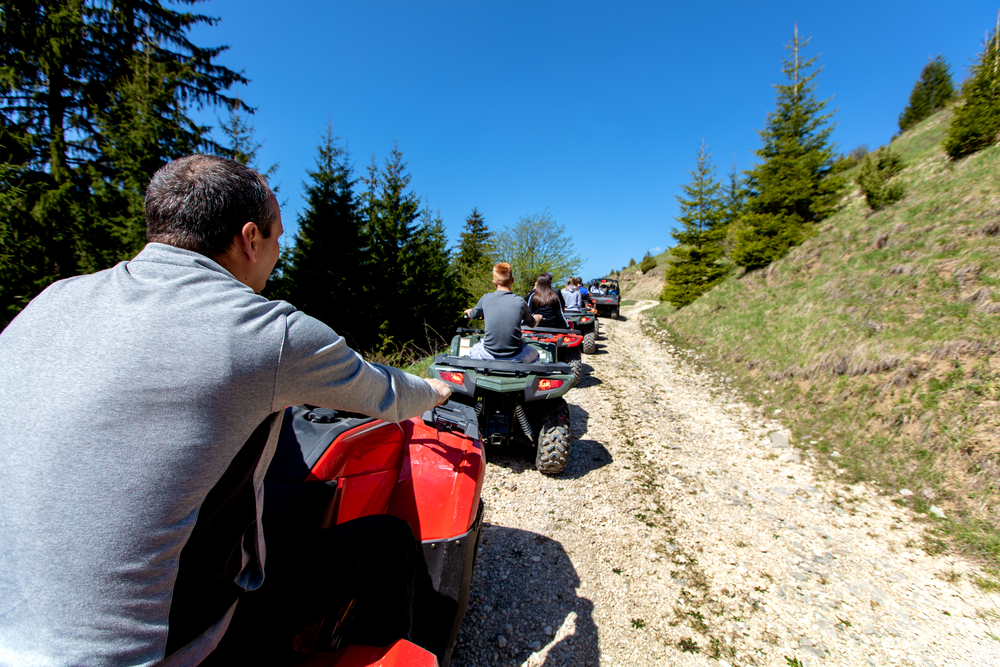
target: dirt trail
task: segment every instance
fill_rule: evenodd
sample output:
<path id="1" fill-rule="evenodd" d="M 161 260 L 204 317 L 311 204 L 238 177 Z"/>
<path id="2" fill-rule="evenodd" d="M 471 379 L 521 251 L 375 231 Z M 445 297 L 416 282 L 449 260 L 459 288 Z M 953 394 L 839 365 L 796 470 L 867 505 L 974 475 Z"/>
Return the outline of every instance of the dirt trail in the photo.
<path id="1" fill-rule="evenodd" d="M 984 593 L 972 583 L 975 568 L 957 558 L 929 556 L 921 550 L 922 530 L 911 514 L 860 485 L 847 486 L 817 479 L 810 462 L 788 443 L 780 422 L 746 405 L 728 391 L 723 380 L 700 372 L 669 346 L 642 332 L 639 311 L 654 302 L 643 302 L 624 311 L 625 321 L 602 320 L 599 354 L 584 357 L 589 373 L 569 395 L 574 435 L 569 467 L 560 477 L 545 477 L 533 469 L 531 452 L 491 448 L 484 494 L 488 511 L 468 609 L 452 665 L 606 666 L 659 665 L 1000 665 L 1000 595 Z"/>

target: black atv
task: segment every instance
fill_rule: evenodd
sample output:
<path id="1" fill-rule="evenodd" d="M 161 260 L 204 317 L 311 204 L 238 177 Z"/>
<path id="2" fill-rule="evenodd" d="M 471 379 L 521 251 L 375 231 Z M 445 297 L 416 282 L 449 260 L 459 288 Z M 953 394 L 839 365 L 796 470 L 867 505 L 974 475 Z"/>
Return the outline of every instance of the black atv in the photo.
<path id="1" fill-rule="evenodd" d="M 599 314 L 607 314 L 612 318 L 617 320 L 619 318 L 620 296 L 619 284 L 617 280 L 605 278 L 601 279 L 592 280 L 588 287 L 590 298 L 594 303 Z"/>
<path id="2" fill-rule="evenodd" d="M 539 359 L 532 363 L 473 359 L 469 356 L 471 348 L 484 336 L 485 331 L 464 328 L 457 331 L 448 354 L 438 354 L 430 368 L 431 375 L 449 384 L 453 391 L 451 400 L 472 406 L 478 416 L 480 433 L 484 443 L 493 446 L 520 443 L 536 449 L 536 468 L 544 474 L 558 474 L 564 470 L 569 459 L 571 429 L 569 408 L 563 397 L 575 383 L 572 367 L 567 364 L 555 362 L 556 352 L 554 344 L 525 340 L 527 344 L 539 351 Z"/>

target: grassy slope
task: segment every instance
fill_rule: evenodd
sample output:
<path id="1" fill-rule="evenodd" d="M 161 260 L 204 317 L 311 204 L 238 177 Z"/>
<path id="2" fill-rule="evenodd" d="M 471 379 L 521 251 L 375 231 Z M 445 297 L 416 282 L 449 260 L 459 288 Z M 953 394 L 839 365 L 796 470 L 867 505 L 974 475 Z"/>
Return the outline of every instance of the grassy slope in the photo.
<path id="1" fill-rule="evenodd" d="M 902 176 L 908 196 L 888 209 L 872 214 L 855 187 L 845 196 L 843 209 L 822 223 L 814 236 L 768 269 L 732 278 L 680 312 L 663 303 L 657 310 L 658 319 L 679 342 L 706 352 L 720 371 L 736 376 L 746 391 L 768 411 L 780 408 L 804 445 L 813 439 L 820 453 L 840 455 L 829 459 L 832 469 L 852 479 L 878 481 L 887 492 L 923 512 L 935 504 L 950 517 L 938 525 L 966 547 L 1000 564 L 1000 347 L 1000 147 L 994 147 L 951 165 L 940 147 L 950 112 L 945 110 L 909 131 L 892 144 L 908 164 Z M 900 488 L 912 489 L 914 496 L 899 496 Z"/>

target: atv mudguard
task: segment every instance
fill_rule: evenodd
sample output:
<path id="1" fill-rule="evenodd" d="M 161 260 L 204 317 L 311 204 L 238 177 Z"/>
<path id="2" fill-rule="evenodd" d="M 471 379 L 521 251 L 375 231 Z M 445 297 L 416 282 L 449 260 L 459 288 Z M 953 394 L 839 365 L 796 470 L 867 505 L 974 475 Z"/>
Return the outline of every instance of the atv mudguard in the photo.
<path id="1" fill-rule="evenodd" d="M 475 413 L 470 407 L 450 402 L 413 419 L 398 424 L 306 406 L 287 408 L 276 453 L 265 477 L 264 527 L 271 521 L 285 528 L 322 528 L 372 514 L 391 514 L 407 521 L 421 547 L 423 567 L 419 568 L 414 601 L 414 639 L 447 666 L 466 609 L 483 514 L 480 494 L 485 473 L 485 461 Z"/>
<path id="2" fill-rule="evenodd" d="M 322 654 L 318 653 L 302 654 L 300 658 L 293 663 L 295 667 L 438 667 L 439 663 L 435 655 L 405 640 L 399 640 L 392 645 L 380 648 L 357 645 L 353 645 L 331 654 Z"/>

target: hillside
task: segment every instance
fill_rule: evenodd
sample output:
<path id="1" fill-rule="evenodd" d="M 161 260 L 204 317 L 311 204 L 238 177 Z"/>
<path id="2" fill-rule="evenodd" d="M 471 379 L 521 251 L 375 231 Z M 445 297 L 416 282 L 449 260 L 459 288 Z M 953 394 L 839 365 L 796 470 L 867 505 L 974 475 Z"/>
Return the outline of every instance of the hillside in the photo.
<path id="1" fill-rule="evenodd" d="M 655 256 L 657 264 L 655 268 L 645 273 L 640 270 L 638 264 L 623 269 L 615 275 L 620 284 L 622 294 L 624 299 L 658 299 L 664 284 L 664 273 L 670 256 L 668 251 Z"/>
<path id="2" fill-rule="evenodd" d="M 663 303 L 653 312 L 675 343 L 697 349 L 711 365 L 731 377 L 770 414 L 778 414 L 793 430 L 799 444 L 827 455 L 831 472 L 851 479 L 876 481 L 889 496 L 937 519 L 935 526 L 970 549 L 998 563 L 1000 552 L 1000 356 L 1000 146 L 952 164 L 939 146 L 951 111 L 945 110 L 916 126 L 892 143 L 907 164 L 899 178 L 907 187 L 907 197 L 888 209 L 871 213 L 855 186 L 846 191 L 840 212 L 823 222 L 812 237 L 766 270 L 734 276 L 680 312 Z M 636 296 L 656 292 L 641 279 L 629 284 Z"/>

